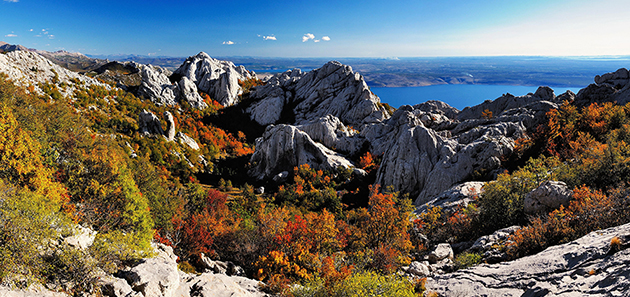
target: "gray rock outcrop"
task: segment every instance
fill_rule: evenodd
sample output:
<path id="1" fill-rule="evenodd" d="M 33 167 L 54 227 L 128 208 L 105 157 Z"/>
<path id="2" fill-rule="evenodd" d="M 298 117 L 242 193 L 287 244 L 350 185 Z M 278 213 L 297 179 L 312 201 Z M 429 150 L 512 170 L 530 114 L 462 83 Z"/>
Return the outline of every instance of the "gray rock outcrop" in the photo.
<path id="1" fill-rule="evenodd" d="M 336 117 L 332 115 L 328 115 L 306 124 L 297 126 L 298 129 L 308 134 L 313 140 L 321 143 L 328 147 L 345 153 L 352 154 L 358 152 L 366 141 L 364 138 L 360 137 L 356 131 L 347 127 Z"/>
<path id="2" fill-rule="evenodd" d="M 254 166 L 249 172 L 250 175 L 259 179 L 271 178 L 282 172 L 287 171 L 292 172 L 294 167 L 304 164 L 309 164 L 313 169 L 334 170 L 340 166 L 348 168 L 352 166 L 352 163 L 340 155 L 321 144 L 313 141 L 309 135 L 301 131 L 294 126 L 281 124 L 281 125 L 271 125 L 267 127 L 262 137 L 256 139 L 256 150 L 249 160 Z"/>
<path id="3" fill-rule="evenodd" d="M 157 257 L 145 259 L 128 270 L 122 271 L 116 274 L 123 278 L 111 276 L 105 276 L 101 278 L 100 285 L 105 296 L 118 297 L 130 297 L 134 296 L 153 297 L 179 297 L 202 296 L 268 296 L 260 291 L 258 281 L 239 276 L 230 276 L 223 274 L 204 273 L 199 275 L 190 275 L 177 270 L 177 258 L 170 247 L 159 244 L 155 245 Z"/>
<path id="4" fill-rule="evenodd" d="M 251 119 L 263 125 L 277 123 L 283 113 L 290 114 L 290 119 L 283 123 L 294 124 L 305 124 L 328 115 L 332 115 L 340 119 L 342 123 L 357 127 L 363 124 L 382 121 L 388 117 L 387 111 L 380 103 L 380 99 L 370 91 L 362 76 L 354 72 L 351 67 L 338 62 L 332 61 L 319 68 L 304 74 L 299 70 L 291 70 L 277 75 L 268 80 L 266 85 L 258 87 L 251 92 L 250 96 L 255 102 L 246 110 L 250 115 Z"/>
<path id="5" fill-rule="evenodd" d="M 546 181 L 527 194 L 524 199 L 524 211 L 529 214 L 543 213 L 547 213 L 552 210 L 559 208 L 562 205 L 567 206 L 572 197 L 572 192 L 564 182 L 556 181 Z"/>
<path id="6" fill-rule="evenodd" d="M 137 93 L 140 96 L 147 98 L 157 105 L 173 106 L 178 102 L 177 100 L 178 90 L 176 85 L 173 85 L 169 79 L 170 71 L 160 67 L 149 65 L 140 65 L 142 81 Z"/>
<path id="7" fill-rule="evenodd" d="M 630 251 L 627 247 L 630 239 L 630 223 L 617 227 L 596 231 L 569 243 L 551 247 L 537 254 L 512 261 L 498 264 L 485 264 L 451 273 L 428 278 L 426 285 L 427 291 L 436 292 L 443 296 L 623 296 L 627 295 L 630 281 Z M 611 241 L 612 237 L 618 237 L 622 241 L 621 250 L 617 251 L 611 248 Z"/>
<path id="8" fill-rule="evenodd" d="M 109 90 L 111 86 L 100 82 L 92 78 L 73 72 L 55 64 L 46 58 L 34 52 L 21 50 L 17 50 L 4 54 L 0 55 L 0 72 L 6 74 L 16 85 L 24 87 L 33 86 L 34 92 L 43 96 L 44 93 L 38 84 L 43 83 L 49 83 L 55 85 L 59 91 L 64 96 L 73 96 L 77 89 L 92 86 L 99 86 Z"/>
<path id="9" fill-rule="evenodd" d="M 393 185 L 395 190 L 417 195 L 415 205 L 422 205 L 452 186 L 472 177 L 476 174 L 490 174 L 501 167 L 500 158 L 511 153 L 516 139 L 524 137 L 527 130 L 536 127 L 540 122 L 542 117 L 549 109 L 559 107 L 554 101 L 552 89 L 541 87 L 536 93 L 518 97 L 506 95 L 494 101 L 487 101 L 475 107 L 465 109 L 454 117 L 456 111 L 441 104 L 429 103 L 415 107 L 403 106 L 396 111 L 389 120 L 365 126 L 360 134 L 369 141 L 372 154 L 384 155 L 378 172 L 376 183 L 386 186 Z M 493 117 L 484 119 L 482 112 L 487 109 L 494 110 Z"/>
<path id="10" fill-rule="evenodd" d="M 446 243 L 442 243 L 437 245 L 435 249 L 428 255 L 428 259 L 429 263 L 434 264 L 440 261 L 445 259 L 449 259 L 452 260 L 454 256 L 454 254 L 453 250 L 450 245 L 451 244 Z"/>
<path id="11" fill-rule="evenodd" d="M 579 91 L 575 99 L 575 104 L 578 106 L 586 106 L 596 102 L 616 102 L 619 104 L 625 104 L 630 102 L 630 73 L 626 68 L 621 68 L 614 72 L 598 75 L 594 78 L 595 84 L 594 83 Z"/>
<path id="12" fill-rule="evenodd" d="M 198 143 L 191 137 L 181 132 L 179 132 L 176 134 L 176 138 L 180 143 L 185 144 L 189 147 L 194 150 L 199 150 L 200 148 Z"/>
<path id="13" fill-rule="evenodd" d="M 498 230 L 489 235 L 482 236 L 475 241 L 469 250 L 480 254 L 482 258 L 482 262 L 489 263 L 496 263 L 507 260 L 508 256 L 504 248 L 510 242 L 509 237 L 515 232 L 521 228 L 520 226 L 512 226 Z"/>
<path id="14" fill-rule="evenodd" d="M 166 119 L 167 125 L 167 129 L 165 133 L 165 136 L 168 141 L 174 141 L 176 132 L 175 128 L 175 124 L 173 116 L 170 112 L 166 111 L 164 113 L 164 118 Z"/>
<path id="15" fill-rule="evenodd" d="M 173 78 L 181 78 L 180 83 L 180 90 L 184 90 L 188 94 L 193 94 L 198 96 L 197 90 L 205 92 L 212 98 L 224 106 L 229 106 L 237 103 L 238 96 L 244 92 L 238 82 L 255 78 L 255 73 L 249 71 L 242 66 L 235 66 L 231 61 L 222 61 L 212 58 L 202 51 L 198 54 L 190 57 L 173 73 Z M 194 106 L 191 99 L 186 100 Z"/>
<path id="16" fill-rule="evenodd" d="M 446 213 L 456 211 L 459 207 L 464 208 L 478 195 L 482 193 L 482 189 L 485 183 L 483 182 L 466 182 L 454 186 L 447 190 L 441 193 L 435 198 L 428 202 L 418 206 L 415 212 L 419 214 L 426 212 L 433 207 L 439 207 Z"/>
<path id="17" fill-rule="evenodd" d="M 161 126 L 161 122 L 157 116 L 151 112 L 144 109 L 139 115 L 138 124 L 140 133 L 146 135 L 164 135 L 164 132 Z"/>

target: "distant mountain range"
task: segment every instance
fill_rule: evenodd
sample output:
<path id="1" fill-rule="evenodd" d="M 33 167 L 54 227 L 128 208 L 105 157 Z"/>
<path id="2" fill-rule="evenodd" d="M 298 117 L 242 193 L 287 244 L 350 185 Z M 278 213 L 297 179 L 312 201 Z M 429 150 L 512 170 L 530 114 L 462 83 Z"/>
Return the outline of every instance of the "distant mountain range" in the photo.
<path id="1" fill-rule="evenodd" d="M 616 70 L 630 63 L 630 56 L 602 57 L 544 57 L 536 56 L 472 57 L 377 58 L 283 58 L 239 56 L 235 57 L 215 57 L 222 60 L 228 60 L 237 65 L 242 65 L 263 77 L 267 74 L 282 72 L 291 69 L 298 68 L 307 71 L 317 68 L 329 61 L 336 60 L 346 65 L 352 66 L 355 71 L 361 73 L 370 87 L 412 87 L 445 84 L 473 84 L 538 86 L 545 85 L 553 87 L 583 87 L 591 83 L 595 75 Z M 52 52 L 30 49 L 20 45 L 13 45 L 0 41 L 0 51 L 26 50 L 37 52 L 59 65 L 77 72 L 87 72 L 92 71 L 112 61 L 132 61 L 142 64 L 149 64 L 162 67 L 172 71 L 179 67 L 187 57 L 177 57 L 121 54 L 113 55 L 87 55 L 62 51 Z"/>

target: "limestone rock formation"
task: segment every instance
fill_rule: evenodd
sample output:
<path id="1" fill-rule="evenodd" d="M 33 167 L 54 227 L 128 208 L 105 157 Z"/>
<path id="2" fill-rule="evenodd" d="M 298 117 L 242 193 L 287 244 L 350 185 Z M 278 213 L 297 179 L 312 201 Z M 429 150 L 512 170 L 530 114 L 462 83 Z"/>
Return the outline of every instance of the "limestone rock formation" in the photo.
<path id="1" fill-rule="evenodd" d="M 149 297 L 214 296 L 268 296 L 259 290 L 259 282 L 240 276 L 229 276 L 225 274 L 204 273 L 200 275 L 190 275 L 177 270 L 177 258 L 170 247 L 156 243 L 155 247 L 157 256 L 153 258 L 145 259 L 130 269 L 116 273 L 120 278 L 113 276 L 105 276 L 101 278 L 100 285 L 105 296 L 118 297 L 140 296 Z"/>
<path id="2" fill-rule="evenodd" d="M 426 203 L 419 205 L 415 212 L 419 214 L 426 212 L 433 207 L 440 207 L 443 211 L 448 212 L 454 211 L 459 207 L 465 208 L 475 197 L 477 195 L 481 194 L 484 182 L 467 182 L 453 186 L 447 190 L 441 193 L 436 197 Z"/>
<path id="3" fill-rule="evenodd" d="M 236 276 L 228 276 L 224 274 L 218 274 L 204 273 L 197 276 L 190 276 L 183 279 L 182 284 L 176 293 L 172 297 L 179 296 L 188 297 L 192 296 L 197 297 L 262 297 L 269 296 L 259 290 L 259 282 L 248 278 Z"/>
<path id="4" fill-rule="evenodd" d="M 556 181 L 546 181 L 526 195 L 524 199 L 524 211 L 529 214 L 543 213 L 547 213 L 552 210 L 556 209 L 562 205 L 567 206 L 572 197 L 572 192 L 564 182 Z"/>
<path id="5" fill-rule="evenodd" d="M 176 138 L 180 143 L 185 144 L 189 147 L 194 150 L 199 150 L 200 148 L 197 142 L 191 137 L 182 132 L 178 132 L 176 135 Z"/>
<path id="6" fill-rule="evenodd" d="M 297 126 L 298 129 L 308 134 L 313 140 L 321 143 L 330 148 L 334 148 L 339 151 L 350 154 L 358 152 L 362 147 L 365 142 L 364 138 L 358 136 L 358 133 L 354 130 L 345 126 L 338 118 L 332 115 L 328 115 L 312 122 L 302 125 Z"/>
<path id="7" fill-rule="evenodd" d="M 481 254 L 483 263 L 496 263 L 507 260 L 507 255 L 502 247 L 507 245 L 509 242 L 509 236 L 521 228 L 520 226 L 512 226 L 498 230 L 489 235 L 482 236 L 475 241 L 469 250 Z"/>
<path id="8" fill-rule="evenodd" d="M 575 104 L 579 106 L 586 106 L 596 102 L 616 102 L 619 104 L 625 104 L 630 102 L 630 73 L 626 68 L 621 68 L 614 72 L 594 77 L 595 84 L 592 84 L 579 91 L 575 99 Z"/>
<path id="9" fill-rule="evenodd" d="M 288 120 L 282 123 L 295 124 L 305 124 L 319 118 L 329 115 L 339 118 L 342 123 L 355 126 L 382 121 L 388 117 L 387 111 L 380 103 L 380 99 L 370 91 L 362 76 L 354 72 L 351 67 L 332 60 L 320 68 L 304 74 L 298 70 L 292 70 L 277 75 L 268 80 L 266 85 L 258 87 L 250 93 L 250 97 L 256 102 L 246 109 L 252 119 L 263 125 L 277 123 L 283 113 L 289 115 Z"/>
<path id="10" fill-rule="evenodd" d="M 510 109 L 517 108 L 539 101 L 554 101 L 555 97 L 554 91 L 548 87 L 539 87 L 534 94 L 530 93 L 526 95 L 517 97 L 508 93 L 494 100 L 487 100 L 484 102 L 475 106 L 464 108 L 458 115 L 458 119 L 463 120 L 477 118 L 481 118 L 484 111 L 488 110 L 495 116 L 497 116 L 503 112 Z"/>
<path id="11" fill-rule="evenodd" d="M 452 260 L 454 256 L 454 254 L 453 250 L 450 245 L 451 244 L 445 243 L 440 243 L 442 244 L 438 244 L 436 248 L 430 253 L 428 259 L 429 263 L 435 264 L 437 262 L 448 258 L 448 259 Z"/>
<path id="12" fill-rule="evenodd" d="M 17 85 L 25 87 L 32 85 L 36 93 L 40 94 L 44 94 L 38 83 L 50 83 L 56 85 L 58 89 L 63 96 L 72 96 L 78 87 L 100 86 L 109 90 L 112 87 L 89 77 L 73 72 L 55 64 L 44 57 L 34 52 L 19 50 L 0 55 L 0 73 L 4 73 Z"/>
<path id="13" fill-rule="evenodd" d="M 160 67 L 149 65 L 141 65 L 141 71 L 142 81 L 137 93 L 140 96 L 150 99 L 154 104 L 171 106 L 177 103 L 178 90 L 176 85 L 172 85 L 168 77 L 170 73 L 169 71 Z"/>
<path id="14" fill-rule="evenodd" d="M 287 171 L 292 172 L 294 167 L 304 164 L 309 164 L 312 168 L 326 170 L 333 170 L 340 166 L 348 168 L 352 166 L 351 162 L 335 152 L 327 148 L 323 145 L 312 140 L 311 137 L 294 126 L 281 124 L 281 125 L 271 125 L 267 127 L 262 137 L 256 139 L 256 150 L 249 161 L 255 166 L 249 171 L 250 176 L 260 179 L 271 178 L 282 172 Z"/>
<path id="15" fill-rule="evenodd" d="M 170 112 L 166 111 L 163 114 L 166 120 L 167 124 L 167 129 L 165 135 L 165 136 L 168 141 L 172 141 L 175 139 L 175 135 L 176 131 L 175 128 L 175 124 L 173 116 Z"/>
<path id="16" fill-rule="evenodd" d="M 255 73 L 248 71 L 242 66 L 236 66 L 231 62 L 214 59 L 204 52 L 198 54 L 190 57 L 173 73 L 173 78 L 186 78 L 187 93 L 189 93 L 194 90 L 188 81 L 195 85 L 197 90 L 205 92 L 213 99 L 225 106 L 229 106 L 237 103 L 238 95 L 242 94 L 242 90 L 239 81 L 255 78 Z M 182 81 L 180 81 L 180 90 L 182 87 Z"/>
<path id="17" fill-rule="evenodd" d="M 630 260 L 630 249 L 627 249 L 630 238 L 630 223 L 620 226 L 593 232 L 581 238 L 569 243 L 551 247 L 537 254 L 512 261 L 498 264 L 484 264 L 449 274 L 435 276 L 427 279 L 426 287 L 429 292 L 436 292 L 443 296 L 624 296 L 628 291 Z M 621 240 L 621 250 L 611 249 L 611 240 L 615 236 Z"/>
<path id="18" fill-rule="evenodd" d="M 455 110 L 445 105 L 433 102 L 414 106 L 402 106 L 386 121 L 365 126 L 360 134 L 370 143 L 370 151 L 374 154 L 384 154 L 377 176 L 376 183 L 386 186 L 393 185 L 396 191 L 408 192 L 417 196 L 415 205 L 421 205 L 452 186 L 483 172 L 490 174 L 501 167 L 500 158 L 512 152 L 514 145 L 514 140 L 524 136 L 526 131 L 539 125 L 542 117 L 549 109 L 558 107 L 551 89 L 542 86 L 536 93 L 519 97 L 515 97 L 508 94 L 493 101 L 487 101 L 475 107 L 465 109 L 457 115 Z M 483 117 L 483 110 L 491 110 L 495 112 L 492 117 Z"/>
<path id="19" fill-rule="evenodd" d="M 188 103 L 191 107 L 199 109 L 203 109 L 207 107 L 207 105 L 199 94 L 196 85 L 187 77 L 182 77 L 180 81 L 179 81 L 177 85 L 179 89 L 179 96 L 180 100 Z"/>
<path id="20" fill-rule="evenodd" d="M 156 115 L 149 111 L 143 110 L 139 115 L 138 123 L 139 127 L 139 133 L 147 135 L 164 135 L 164 132 L 161 126 L 160 120 Z"/>

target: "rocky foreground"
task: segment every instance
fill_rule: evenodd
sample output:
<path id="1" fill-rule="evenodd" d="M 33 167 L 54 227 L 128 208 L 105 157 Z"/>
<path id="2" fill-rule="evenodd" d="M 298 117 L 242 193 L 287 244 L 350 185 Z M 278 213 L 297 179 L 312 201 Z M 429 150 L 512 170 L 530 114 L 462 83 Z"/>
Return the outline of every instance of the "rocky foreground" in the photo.
<path id="1" fill-rule="evenodd" d="M 490 265 L 486 264 L 448 274 L 428 278 L 426 286 L 428 291 L 436 292 L 444 296 L 628 296 L 630 289 L 630 249 L 630 223 L 621 226 L 593 232 L 577 240 L 564 244 L 551 247 L 540 253 L 513 261 Z M 620 240 L 618 244 L 612 243 L 614 237 Z"/>

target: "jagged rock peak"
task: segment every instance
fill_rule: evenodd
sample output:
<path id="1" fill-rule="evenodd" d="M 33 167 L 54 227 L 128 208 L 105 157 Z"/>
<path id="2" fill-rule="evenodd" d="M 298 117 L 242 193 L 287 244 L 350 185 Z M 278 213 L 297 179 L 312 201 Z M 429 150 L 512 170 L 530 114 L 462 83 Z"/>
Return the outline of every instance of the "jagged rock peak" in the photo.
<path id="1" fill-rule="evenodd" d="M 575 99 L 575 105 L 580 106 L 586 106 L 592 103 L 611 102 L 616 102 L 619 104 L 625 104 L 630 102 L 630 74 L 628 70 L 624 68 L 621 68 L 614 72 L 596 76 L 594 80 L 596 84 L 591 84 L 585 88 L 579 91 Z"/>
<path id="2" fill-rule="evenodd" d="M 286 171 L 292 172 L 294 167 L 304 164 L 309 164 L 312 168 L 326 170 L 334 170 L 339 166 L 347 168 L 352 167 L 352 163 L 340 155 L 329 149 L 323 145 L 312 140 L 311 137 L 294 126 L 281 124 L 279 125 L 271 125 L 267 127 L 262 137 L 256 139 L 256 150 L 250 159 L 250 163 L 254 165 L 249 172 L 250 175 L 259 179 L 271 178 L 279 173 Z"/>
<path id="3" fill-rule="evenodd" d="M 229 106 L 237 103 L 238 95 L 242 94 L 242 89 L 238 82 L 254 78 L 256 73 L 248 71 L 244 66 L 235 66 L 233 62 L 229 61 L 223 61 L 212 58 L 203 51 L 198 54 L 190 57 L 173 73 L 172 80 L 178 81 L 184 77 L 191 81 L 197 88 L 197 89 L 206 93 L 213 99 L 225 106 Z"/>
<path id="4" fill-rule="evenodd" d="M 354 72 L 350 66 L 344 65 L 336 61 L 331 61 L 319 68 L 304 74 L 298 70 L 288 71 L 277 75 L 268 80 L 267 84 L 256 88 L 249 96 L 255 101 L 247 110 L 251 119 L 256 121 L 260 124 L 286 123 L 291 124 L 305 124 L 330 114 L 340 119 L 342 123 L 358 127 L 364 124 L 379 122 L 386 119 L 390 116 L 380 103 L 380 99 L 372 93 L 361 75 Z M 282 114 L 290 116 L 281 118 Z"/>

